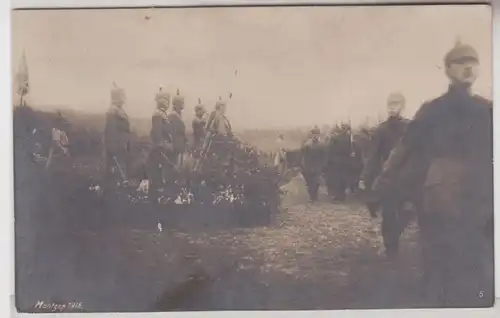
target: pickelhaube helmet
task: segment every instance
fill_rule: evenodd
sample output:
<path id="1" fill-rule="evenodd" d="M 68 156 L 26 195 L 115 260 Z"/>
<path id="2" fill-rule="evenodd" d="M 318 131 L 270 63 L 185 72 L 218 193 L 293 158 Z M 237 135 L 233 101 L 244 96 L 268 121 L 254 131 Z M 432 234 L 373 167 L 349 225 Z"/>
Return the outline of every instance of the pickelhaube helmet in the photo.
<path id="1" fill-rule="evenodd" d="M 226 106 L 226 102 L 224 100 L 223 101 L 221 96 L 220 95 L 219 98 L 216 102 L 215 107 L 217 109 L 219 109 L 225 106 Z"/>
<path id="2" fill-rule="evenodd" d="M 111 101 L 113 105 L 121 105 L 125 103 L 126 99 L 125 91 L 122 89 L 117 87 L 116 83 L 114 81 L 113 83 L 113 87 L 111 91 Z"/>
<path id="3" fill-rule="evenodd" d="M 314 135 L 319 135 L 321 133 L 319 128 L 317 125 L 315 126 L 311 129 L 311 134 Z"/>
<path id="4" fill-rule="evenodd" d="M 447 66 L 454 62 L 465 59 L 475 60 L 475 61 L 479 62 L 479 57 L 476 50 L 470 45 L 464 44 L 458 39 L 455 45 L 445 56 L 444 61 L 446 66 Z"/>
<path id="5" fill-rule="evenodd" d="M 168 107 L 170 103 L 170 95 L 169 93 L 164 91 L 162 87 L 160 85 L 158 93 L 155 96 L 155 100 L 157 103 L 157 104 Z"/>
<path id="6" fill-rule="evenodd" d="M 195 112 L 204 111 L 205 111 L 205 108 L 200 98 L 198 98 L 198 103 L 195 107 Z"/>
<path id="7" fill-rule="evenodd" d="M 349 123 L 347 123 L 343 122 L 342 124 L 341 122 L 340 128 L 343 130 L 347 130 L 351 128 Z"/>
<path id="8" fill-rule="evenodd" d="M 184 97 L 180 95 L 179 89 L 178 88 L 176 94 L 173 98 L 172 105 L 175 106 L 184 106 Z"/>

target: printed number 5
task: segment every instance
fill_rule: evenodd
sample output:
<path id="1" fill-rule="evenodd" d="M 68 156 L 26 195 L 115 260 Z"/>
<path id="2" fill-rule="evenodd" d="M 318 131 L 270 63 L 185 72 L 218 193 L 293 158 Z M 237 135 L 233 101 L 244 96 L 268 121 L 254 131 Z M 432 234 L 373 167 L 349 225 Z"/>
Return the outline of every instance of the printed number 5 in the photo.
<path id="1" fill-rule="evenodd" d="M 480 297 L 478 298 L 483 298 L 484 296 L 484 292 L 482 291 L 480 291 L 478 296 Z"/>

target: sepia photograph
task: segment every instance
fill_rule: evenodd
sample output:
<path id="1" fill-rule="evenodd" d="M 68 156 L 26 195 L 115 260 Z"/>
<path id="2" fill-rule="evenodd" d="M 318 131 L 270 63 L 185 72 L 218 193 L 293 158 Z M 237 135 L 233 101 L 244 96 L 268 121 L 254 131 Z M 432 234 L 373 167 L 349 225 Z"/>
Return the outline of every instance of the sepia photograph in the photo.
<path id="1" fill-rule="evenodd" d="M 56 313 L 386 309 L 433 308 L 487 308 L 495 305 L 493 167 L 492 8 L 488 5 L 413 5 L 250 6 L 62 9 L 12 9 L 11 49 L 14 168 L 15 307 L 21 313 Z"/>

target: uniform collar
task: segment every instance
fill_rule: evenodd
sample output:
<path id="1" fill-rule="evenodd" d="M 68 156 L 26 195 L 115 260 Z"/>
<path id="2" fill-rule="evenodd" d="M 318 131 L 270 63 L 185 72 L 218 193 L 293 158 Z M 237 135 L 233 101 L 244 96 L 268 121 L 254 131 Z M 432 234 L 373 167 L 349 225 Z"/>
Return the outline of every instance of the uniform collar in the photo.
<path id="1" fill-rule="evenodd" d="M 448 94 L 452 96 L 461 97 L 469 97 L 473 96 L 471 88 L 467 89 L 458 86 L 454 86 L 450 84 L 448 88 Z"/>

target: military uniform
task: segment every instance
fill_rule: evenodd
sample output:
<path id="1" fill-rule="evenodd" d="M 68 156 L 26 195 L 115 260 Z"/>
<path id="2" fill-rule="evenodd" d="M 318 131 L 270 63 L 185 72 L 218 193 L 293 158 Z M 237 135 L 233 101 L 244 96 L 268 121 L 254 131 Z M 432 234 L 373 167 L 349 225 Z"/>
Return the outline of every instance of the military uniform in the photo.
<path id="1" fill-rule="evenodd" d="M 324 166 L 325 156 L 324 146 L 319 142 L 319 129 L 313 129 L 311 132 L 311 136 L 304 142 L 301 148 L 302 155 L 301 169 L 307 188 L 310 200 L 311 202 L 317 201 L 321 174 Z"/>
<path id="2" fill-rule="evenodd" d="M 287 167 L 286 157 L 286 153 L 283 143 L 284 145 L 284 139 L 283 135 L 280 134 L 278 139 L 277 141 L 278 147 L 279 147 L 274 159 L 274 164 L 277 169 L 278 169 L 278 173 L 283 176 L 285 174 Z"/>
<path id="3" fill-rule="evenodd" d="M 349 132 L 345 126 L 339 133 L 331 137 L 328 143 L 327 162 L 325 170 L 326 184 L 327 184 L 328 194 L 336 200 L 343 201 L 346 199 L 346 192 L 350 179 L 349 173 L 351 161 L 352 148 L 351 137 Z"/>
<path id="4" fill-rule="evenodd" d="M 233 146 L 230 142 L 233 137 L 231 125 L 223 110 L 227 104 L 223 101 L 220 100 L 216 102 L 215 110 L 209 115 L 205 129 L 210 136 L 205 142 L 206 143 L 210 142 L 211 138 L 212 147 L 217 149 L 216 157 L 219 163 L 224 167 L 225 173 L 227 176 L 231 175 L 234 167 L 233 160 Z M 205 143 L 204 148 L 207 147 Z"/>
<path id="5" fill-rule="evenodd" d="M 373 145 L 372 149 L 362 173 L 361 178 L 368 189 L 369 189 L 375 179 L 381 171 L 382 165 L 387 159 L 392 150 L 404 133 L 409 121 L 401 116 L 391 116 L 379 126 L 372 141 Z M 384 198 L 382 204 L 382 235 L 386 252 L 391 255 L 397 253 L 399 245 L 399 238 L 410 220 L 410 215 L 401 209 L 405 200 L 401 197 L 393 194 Z M 375 215 L 375 209 L 368 201 L 369 207 L 371 214 Z"/>
<path id="6" fill-rule="evenodd" d="M 401 116 L 390 117 L 379 126 L 372 141 L 373 145 L 372 151 L 363 170 L 361 178 L 368 189 L 369 189 L 375 179 L 381 171 L 382 165 L 388 158 L 391 151 L 404 133 L 409 121 Z M 382 234 L 386 251 L 390 255 L 397 253 L 399 245 L 399 239 L 404 229 L 410 220 L 410 214 L 402 210 L 403 204 L 406 199 L 394 193 L 382 199 Z M 373 203 L 368 200 L 370 212 L 375 215 L 374 207 L 369 204 Z"/>
<path id="7" fill-rule="evenodd" d="M 219 111 L 218 108 L 225 106 L 225 103 L 221 101 L 217 101 L 216 106 L 216 110 L 212 111 L 207 121 L 205 129 L 218 135 L 232 136 L 232 128 L 230 123 L 228 119 L 223 112 Z"/>
<path id="8" fill-rule="evenodd" d="M 104 133 L 105 157 L 105 188 L 108 189 L 114 186 L 113 170 L 118 170 L 121 178 L 127 179 L 127 174 L 130 131 L 130 124 L 128 116 L 122 106 L 125 100 L 125 95 L 122 89 L 115 88 L 112 92 L 112 104 L 106 114 L 106 123 Z"/>
<path id="9" fill-rule="evenodd" d="M 149 194 L 150 200 L 154 203 L 158 203 L 159 190 L 167 183 L 172 184 L 175 178 L 175 171 L 179 168 L 180 158 L 186 147 L 186 142 L 185 127 L 180 114 L 179 105 L 183 106 L 183 99 L 179 96 L 175 96 L 172 102 L 175 108 L 172 112 L 167 112 L 167 105 L 162 105 L 153 113 L 152 122 L 151 138 L 153 142 L 153 148 L 150 154 L 148 166 L 150 171 L 150 183 Z"/>
<path id="10" fill-rule="evenodd" d="M 202 145 L 205 135 L 205 131 L 206 121 L 204 109 L 203 105 L 199 104 L 195 108 L 196 115 L 192 122 L 193 138 L 193 143 L 195 148 L 199 147 Z"/>
<path id="11" fill-rule="evenodd" d="M 425 294 L 441 306 L 491 306 L 494 298 L 493 283 L 493 239 L 485 235 L 486 224 L 493 220 L 493 165 L 492 102 L 479 96 L 469 94 L 466 89 L 451 85 L 448 92 L 438 98 L 423 105 L 408 126 L 406 134 L 394 149 L 374 185 L 374 190 L 381 195 L 401 187 L 399 175 L 405 167 L 412 164 L 420 171 L 425 171 L 422 186 L 422 209 L 419 214 L 419 221 L 421 236 Z M 466 57 L 475 58 L 463 45 L 455 48 L 465 50 Z M 413 177 L 417 179 L 418 173 L 414 173 Z M 418 161 L 410 161 L 419 157 Z"/>

